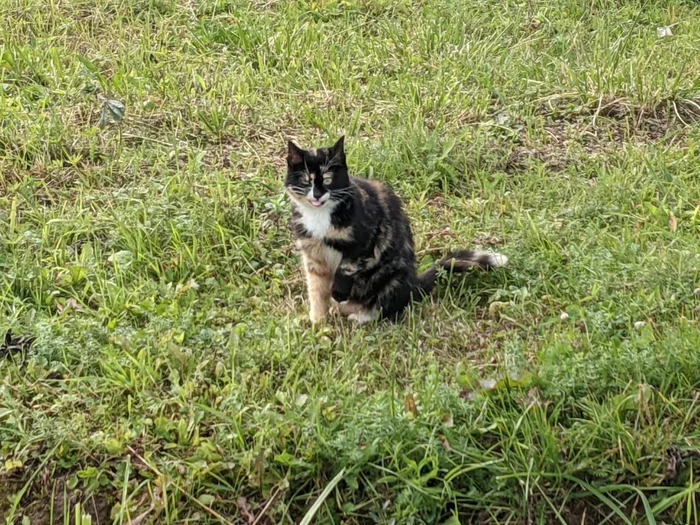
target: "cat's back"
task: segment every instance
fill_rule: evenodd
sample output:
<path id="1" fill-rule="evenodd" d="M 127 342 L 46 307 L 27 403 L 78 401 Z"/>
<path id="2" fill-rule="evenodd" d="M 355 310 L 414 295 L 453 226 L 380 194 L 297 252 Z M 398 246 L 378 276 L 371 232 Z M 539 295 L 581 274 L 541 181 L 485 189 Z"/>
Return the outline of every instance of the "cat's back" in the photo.
<path id="1" fill-rule="evenodd" d="M 404 270 L 414 273 L 414 246 L 410 222 L 403 208 L 402 201 L 390 186 L 377 180 L 356 178 L 351 181 L 356 186 L 356 194 L 364 213 L 360 214 L 362 218 L 356 224 L 356 228 L 376 232 L 374 252 L 375 259 L 383 261 L 382 265 L 388 265 L 395 269 L 398 263 Z"/>
<path id="2" fill-rule="evenodd" d="M 374 211 L 377 215 L 386 217 L 394 220 L 405 221 L 406 219 L 403 209 L 402 201 L 391 187 L 387 184 L 378 180 L 352 177 L 350 182 L 356 189 L 356 195 L 361 206 L 369 211 Z"/>

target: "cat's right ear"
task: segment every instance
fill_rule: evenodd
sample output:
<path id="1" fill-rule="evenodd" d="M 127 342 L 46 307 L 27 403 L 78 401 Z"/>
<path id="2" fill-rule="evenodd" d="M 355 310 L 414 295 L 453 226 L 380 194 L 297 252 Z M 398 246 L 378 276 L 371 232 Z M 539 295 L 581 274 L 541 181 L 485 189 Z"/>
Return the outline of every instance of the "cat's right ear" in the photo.
<path id="1" fill-rule="evenodd" d="M 303 161 L 303 155 L 304 151 L 296 145 L 293 141 L 289 140 L 288 143 L 288 147 L 287 162 L 288 166 L 295 166 L 301 164 Z"/>

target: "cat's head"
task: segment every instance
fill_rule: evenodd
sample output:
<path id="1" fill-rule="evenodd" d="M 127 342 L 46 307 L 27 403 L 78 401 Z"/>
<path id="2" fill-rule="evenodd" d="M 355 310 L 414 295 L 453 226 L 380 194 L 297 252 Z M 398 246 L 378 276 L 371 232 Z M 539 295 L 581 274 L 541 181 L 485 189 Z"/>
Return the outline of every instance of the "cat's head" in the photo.
<path id="1" fill-rule="evenodd" d="M 324 148 L 305 150 L 299 147 L 290 140 L 288 144 L 287 165 L 288 169 L 285 184 L 285 188 L 290 197 L 301 205 L 316 208 L 323 208 L 345 198 L 349 193 L 350 182 L 344 149 L 344 137 L 341 137 L 333 146 Z"/>

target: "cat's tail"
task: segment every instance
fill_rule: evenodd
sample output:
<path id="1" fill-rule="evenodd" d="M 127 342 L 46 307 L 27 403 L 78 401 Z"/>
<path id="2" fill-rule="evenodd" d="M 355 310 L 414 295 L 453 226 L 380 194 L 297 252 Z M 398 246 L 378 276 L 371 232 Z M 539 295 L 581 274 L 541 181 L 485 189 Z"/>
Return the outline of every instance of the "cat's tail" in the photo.
<path id="1" fill-rule="evenodd" d="M 427 295 L 432 291 L 435 286 L 440 268 L 452 273 L 460 273 L 465 272 L 473 268 L 479 268 L 483 270 L 489 270 L 504 266 L 508 263 L 508 258 L 503 254 L 466 250 L 461 250 L 449 254 L 433 265 L 427 270 L 418 276 L 418 290 L 422 295 Z"/>

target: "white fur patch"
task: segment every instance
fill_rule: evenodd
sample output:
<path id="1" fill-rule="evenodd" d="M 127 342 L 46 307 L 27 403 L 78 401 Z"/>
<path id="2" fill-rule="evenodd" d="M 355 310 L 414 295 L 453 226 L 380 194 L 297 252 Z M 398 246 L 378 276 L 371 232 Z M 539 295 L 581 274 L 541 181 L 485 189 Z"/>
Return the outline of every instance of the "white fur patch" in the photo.
<path id="1" fill-rule="evenodd" d="M 323 239 L 331 225 L 331 215 L 333 206 L 326 204 L 320 208 L 316 208 L 309 205 L 298 204 L 297 209 L 301 215 L 301 224 L 310 235 L 316 239 Z"/>
<path id="2" fill-rule="evenodd" d="M 350 262 L 345 262 L 340 265 L 340 268 L 344 275 L 350 276 L 353 275 L 358 272 L 359 268 L 359 266 Z"/>
<path id="3" fill-rule="evenodd" d="M 494 254 L 490 254 L 490 265 L 493 267 L 501 267 L 506 266 L 509 260 L 508 257 L 502 254 L 496 253 L 492 253 Z"/>
<path id="4" fill-rule="evenodd" d="M 332 274 L 335 272 L 340 264 L 342 257 L 341 252 L 335 250 L 327 246 L 324 251 L 324 255 L 328 266 Z"/>
<path id="5" fill-rule="evenodd" d="M 376 320 L 378 316 L 378 312 L 374 309 L 367 310 L 362 310 L 356 313 L 350 314 L 347 319 L 354 321 L 359 324 L 365 324 Z"/>

